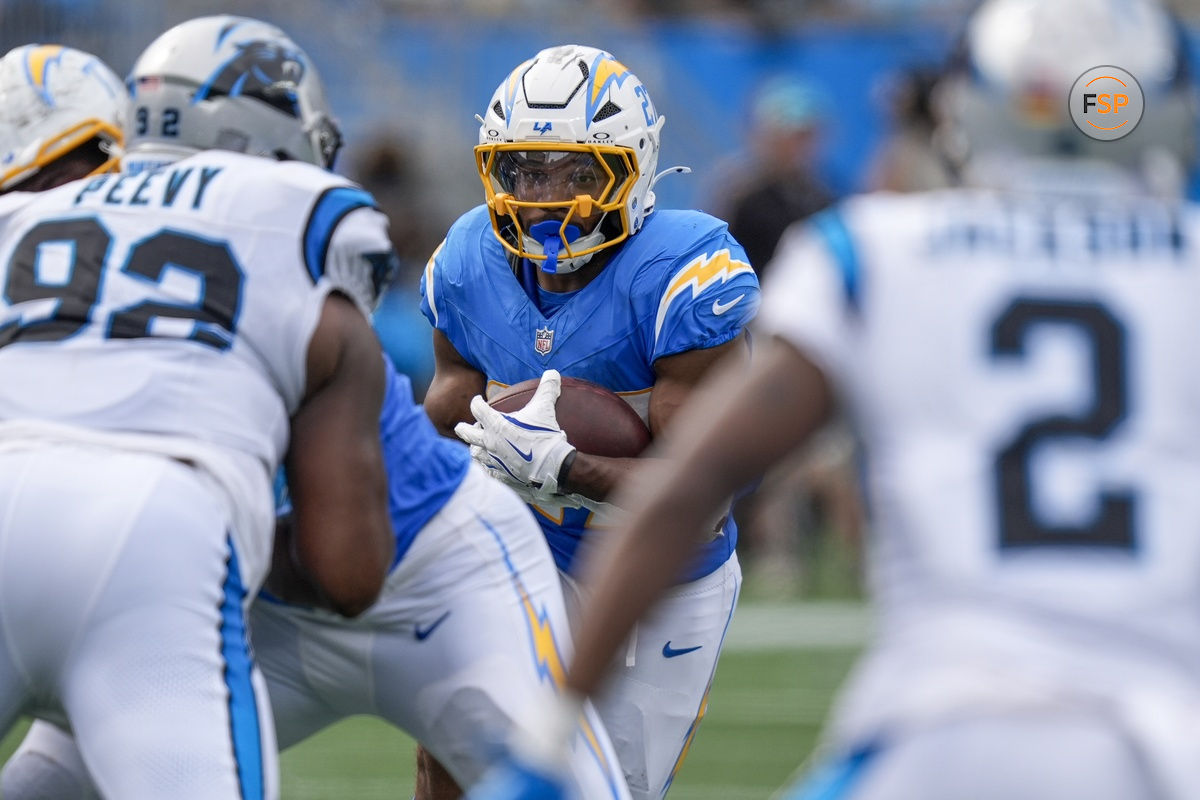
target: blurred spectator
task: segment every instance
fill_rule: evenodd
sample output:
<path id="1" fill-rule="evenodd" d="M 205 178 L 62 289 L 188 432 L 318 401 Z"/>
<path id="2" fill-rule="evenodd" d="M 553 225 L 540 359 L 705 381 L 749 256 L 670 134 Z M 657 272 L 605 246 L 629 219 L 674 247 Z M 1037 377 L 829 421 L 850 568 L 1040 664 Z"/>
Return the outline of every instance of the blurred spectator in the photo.
<path id="1" fill-rule="evenodd" d="M 887 190 L 905 192 L 936 189 L 953 185 L 954 177 L 950 166 L 934 145 L 936 121 L 933 105 L 933 88 L 941 71 L 928 67 L 914 67 L 884 82 L 879 101 L 887 107 L 892 129 L 872 158 L 866 180 L 866 190 Z"/>
<path id="2" fill-rule="evenodd" d="M 821 137 L 829 119 L 829 105 L 822 92 L 803 77 L 788 74 L 775 76 L 763 82 L 751 97 L 749 152 L 732 158 L 714 172 L 712 211 L 729 222 L 730 230 L 745 249 L 760 278 L 766 274 L 777 243 L 788 226 L 830 206 L 836 198 L 818 174 L 817 161 Z M 846 433 L 833 433 L 819 446 L 802 451 L 769 473 L 757 490 L 739 500 L 734 512 L 741 532 L 742 553 L 751 592 L 770 595 L 822 592 L 820 574 L 828 572 L 831 544 L 855 555 L 862 522 L 852 464 L 853 445 Z M 851 555 L 848 575 L 838 576 L 843 591 L 857 591 L 857 559 Z"/>
<path id="3" fill-rule="evenodd" d="M 403 134 L 393 130 L 381 130 L 365 138 L 366 143 L 352 154 L 348 175 L 372 194 L 390 219 L 390 233 L 396 251 L 414 278 L 418 278 L 428 257 L 438 242 L 440 229 L 429 220 L 426 210 L 430 199 L 418 168 L 419 156 Z"/>
<path id="4" fill-rule="evenodd" d="M 767 80 L 754 94 L 750 111 L 749 152 L 716 169 L 715 179 L 722 196 L 711 203 L 713 212 L 728 222 L 730 230 L 746 250 L 751 263 L 762 277 L 779 238 L 787 226 L 830 205 L 835 198 L 817 173 L 816 156 L 822 130 L 826 120 L 826 102 L 820 91 L 806 80 L 795 75 L 780 75 Z"/>
<path id="5" fill-rule="evenodd" d="M 844 15 L 864 19 L 874 19 L 882 21 L 891 21 L 941 18 L 958 22 L 969 9 L 978 3 L 978 0 L 841 0 Z"/>
<path id="6" fill-rule="evenodd" d="M 740 536 L 739 553 L 745 567 L 748 591 L 759 597 L 838 597 L 857 596 L 862 588 L 860 568 L 865 521 L 855 466 L 856 443 L 848 431 L 837 425 L 819 435 L 812 443 L 769 471 L 755 491 L 739 500 L 735 510 Z"/>
<path id="7" fill-rule="evenodd" d="M 383 296 L 374 318 L 374 324 L 383 348 L 398 369 L 411 378 L 415 400 L 420 402 L 433 376 L 433 353 L 428 324 L 419 309 L 419 281 L 424 265 L 437 244 L 437 227 L 428 214 L 428 194 L 416 167 L 416 155 L 400 134 L 394 131 L 382 131 L 369 138 L 368 144 L 357 152 L 347 173 L 374 196 L 380 207 L 389 218 L 391 239 L 401 262 L 400 272 L 393 287 Z"/>

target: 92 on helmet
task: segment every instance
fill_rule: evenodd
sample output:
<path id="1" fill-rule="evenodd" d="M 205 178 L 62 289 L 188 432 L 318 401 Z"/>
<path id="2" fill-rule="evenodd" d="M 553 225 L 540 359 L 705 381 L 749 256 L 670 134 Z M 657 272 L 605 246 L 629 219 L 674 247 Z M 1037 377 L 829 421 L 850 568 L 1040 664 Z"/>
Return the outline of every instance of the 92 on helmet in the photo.
<path id="1" fill-rule="evenodd" d="M 229 15 L 194 18 L 169 29 L 148 46 L 136 62 L 128 80 L 134 110 L 128 150 L 151 167 L 154 153 L 162 153 L 164 162 L 203 149 L 222 149 L 285 160 L 298 160 L 330 169 L 342 142 L 340 131 L 331 113 L 320 77 L 306 53 L 279 28 L 261 21 Z"/>
<path id="2" fill-rule="evenodd" d="M 545 273 L 568 273 L 581 268 L 598 251 L 615 246 L 637 232 L 654 205 L 653 187 L 660 145 L 660 131 L 666 119 L 658 115 L 642 82 L 607 51 L 580 45 L 564 45 L 545 49 L 515 68 L 495 91 L 480 122 L 476 162 L 495 234 L 510 253 L 537 263 Z M 545 209 L 544 220 L 528 227 L 521 217 L 536 209 Z"/>

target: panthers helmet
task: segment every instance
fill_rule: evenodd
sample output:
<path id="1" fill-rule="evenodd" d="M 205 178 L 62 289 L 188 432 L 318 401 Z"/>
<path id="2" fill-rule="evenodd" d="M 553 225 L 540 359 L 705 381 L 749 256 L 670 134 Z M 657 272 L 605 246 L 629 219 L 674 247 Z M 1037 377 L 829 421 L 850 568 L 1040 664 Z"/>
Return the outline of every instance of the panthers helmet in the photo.
<path id="1" fill-rule="evenodd" d="M 642 82 L 608 52 L 587 46 L 564 45 L 545 49 L 514 69 L 495 91 L 481 120 L 476 161 L 495 233 L 509 252 L 538 263 L 544 271 L 564 273 L 578 270 L 598 251 L 618 244 L 639 230 L 654 205 L 653 185 L 664 118 L 658 115 Z M 557 196 L 521 190 L 521 177 L 563 175 Z M 564 219 L 539 223 L 525 231 L 519 213 L 522 208 L 563 209 Z M 578 221 L 602 214 L 594 230 L 582 235 Z"/>
<path id="2" fill-rule="evenodd" d="M 1169 13 L 1152 0 L 986 0 L 970 18 L 956 67 L 938 89 L 938 101 L 948 123 L 939 134 L 939 140 L 952 163 L 968 169 L 973 162 L 990 161 L 1002 171 L 1011 157 L 1086 159 L 1144 170 L 1172 160 L 1181 174 L 1192 163 L 1195 107 L 1181 30 Z M 1113 64 L 1133 74 L 1145 95 L 1144 113 L 1136 128 L 1122 138 L 1106 142 L 1093 139 L 1076 128 L 1070 117 L 1069 96 L 1074 82 L 1090 68 Z"/>
<path id="3" fill-rule="evenodd" d="M 331 115 L 320 77 L 305 52 L 275 25 L 240 16 L 220 15 L 196 18 L 169 29 L 148 46 L 138 58 L 128 79 L 134 112 L 133 127 L 129 136 L 130 161 L 136 166 L 152 166 L 156 157 L 165 162 L 202 149 L 223 149 L 283 160 L 301 160 L 330 169 L 341 143 L 339 128 Z"/>
<path id="4" fill-rule="evenodd" d="M 89 142 L 96 142 L 106 159 L 92 174 L 116 170 L 121 156 L 128 113 L 128 98 L 121 80 L 96 57 L 78 50 L 58 45 L 29 44 L 15 48 L 0 58 L 0 191 L 7 191 L 37 174 L 41 169 Z"/>

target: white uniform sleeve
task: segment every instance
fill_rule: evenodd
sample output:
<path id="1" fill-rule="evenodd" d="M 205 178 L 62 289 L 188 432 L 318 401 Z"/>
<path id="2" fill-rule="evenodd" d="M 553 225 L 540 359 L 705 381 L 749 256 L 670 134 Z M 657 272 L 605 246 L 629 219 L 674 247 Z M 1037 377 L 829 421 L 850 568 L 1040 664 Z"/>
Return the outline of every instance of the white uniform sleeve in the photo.
<path id="1" fill-rule="evenodd" d="M 802 351 L 838 385 L 845 385 L 850 361 L 849 351 L 856 336 L 857 315 L 855 289 L 857 265 L 847 262 L 853 258 L 849 250 L 831 247 L 828 231 L 817 224 L 794 225 L 785 233 L 764 281 L 762 305 L 754 327 L 759 333 L 781 337 Z"/>
<path id="2" fill-rule="evenodd" d="M 342 202 L 322 218 L 314 213 L 317 224 L 310 223 L 304 236 L 304 255 L 310 278 L 316 281 L 315 291 L 308 293 L 303 308 L 290 317 L 295 334 L 287 338 L 294 348 L 291 358 L 295 375 L 286 384 L 290 389 L 284 393 L 289 405 L 289 413 L 293 413 L 301 397 L 305 381 L 308 348 L 328 294 L 336 291 L 350 298 L 368 320 L 382 292 L 395 275 L 397 259 L 388 236 L 386 216 L 367 203 L 369 195 L 354 188 L 365 200 L 360 203 L 352 193 L 349 202 Z"/>
<path id="3" fill-rule="evenodd" d="M 394 277 L 398 266 L 398 261 L 388 236 L 386 215 L 371 207 L 363 206 L 354 209 L 342 217 L 332 232 L 327 250 L 324 254 L 322 280 L 329 281 L 332 290 L 338 290 L 351 298 L 369 318 L 380 296 Z"/>

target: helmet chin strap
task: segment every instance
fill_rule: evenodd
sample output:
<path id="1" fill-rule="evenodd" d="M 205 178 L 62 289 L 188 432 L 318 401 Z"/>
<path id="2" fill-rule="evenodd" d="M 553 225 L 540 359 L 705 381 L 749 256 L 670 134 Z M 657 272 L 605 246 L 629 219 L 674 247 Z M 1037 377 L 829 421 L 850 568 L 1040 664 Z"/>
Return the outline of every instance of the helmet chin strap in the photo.
<path id="1" fill-rule="evenodd" d="M 599 244 L 604 240 L 604 236 L 599 230 L 599 226 L 592 233 L 584 235 L 577 225 L 569 223 L 564 227 L 559 220 L 545 220 L 530 226 L 528 233 L 523 236 L 523 243 L 526 250 L 531 253 L 546 255 L 545 260 L 540 263 L 540 269 L 547 274 L 559 274 L 572 272 L 584 266 L 592 257 L 592 253 L 564 259 L 560 262 L 557 255 L 564 244 L 574 244 L 584 248 L 589 248 Z"/>

